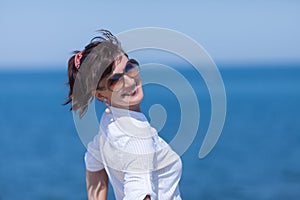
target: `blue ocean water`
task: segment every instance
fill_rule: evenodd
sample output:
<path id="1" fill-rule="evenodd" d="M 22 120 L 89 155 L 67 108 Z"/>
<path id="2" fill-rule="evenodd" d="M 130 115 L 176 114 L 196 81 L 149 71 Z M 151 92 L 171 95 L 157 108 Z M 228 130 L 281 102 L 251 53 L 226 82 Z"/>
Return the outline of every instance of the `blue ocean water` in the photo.
<path id="1" fill-rule="evenodd" d="M 257 200 L 274 199 L 300 199 L 300 193 L 300 86 L 300 66 L 292 67 L 286 66 L 276 67 L 252 66 L 240 68 L 221 68 L 221 74 L 225 85 L 227 97 L 227 114 L 224 128 L 221 136 L 217 144 L 211 153 L 203 159 L 198 159 L 198 153 L 208 126 L 210 118 L 210 101 L 209 94 L 201 77 L 196 75 L 195 71 L 185 70 L 180 71 L 191 83 L 199 99 L 201 117 L 199 130 L 195 139 L 187 151 L 182 155 L 183 165 L 183 173 L 180 185 L 181 194 L 183 199 L 194 200 L 203 199 L 207 200 L 232 199 L 244 200 L 253 199 Z M 71 113 L 68 106 L 62 106 L 68 91 L 64 84 L 67 80 L 65 71 L 0 71 L 0 78 L 0 179 L 0 200 L 21 199 L 27 200 L 68 199 L 86 199 L 85 172 L 83 157 L 85 150 L 77 134 Z M 170 141 L 176 132 L 180 121 L 180 108 L 175 96 L 166 88 L 156 85 L 145 87 L 145 99 L 141 107 L 148 117 L 147 111 L 152 104 L 160 103 L 166 109 L 168 116 L 166 123 L 160 134 L 165 140 Z M 108 199 L 114 199 L 111 187 Z M 103 106 L 97 102 L 100 112 Z"/>

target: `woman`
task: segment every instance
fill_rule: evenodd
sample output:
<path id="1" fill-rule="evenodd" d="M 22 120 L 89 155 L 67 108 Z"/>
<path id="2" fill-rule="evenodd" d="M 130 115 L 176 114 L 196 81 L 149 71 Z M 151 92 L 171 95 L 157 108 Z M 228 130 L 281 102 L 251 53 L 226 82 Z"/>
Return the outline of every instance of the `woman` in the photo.
<path id="1" fill-rule="evenodd" d="M 101 30 L 101 36 L 93 38 L 89 45 L 86 46 L 83 51 L 76 51 L 74 55 L 69 59 L 68 66 L 68 73 L 69 79 L 68 83 L 70 87 L 67 104 L 72 103 L 71 110 L 78 111 L 81 118 L 85 113 L 89 104 L 95 97 L 106 104 L 107 107 L 101 118 L 99 132 L 89 144 L 85 155 L 86 171 L 86 180 L 89 199 L 106 199 L 108 178 L 112 185 L 116 199 L 126 199 L 130 200 L 141 199 L 181 199 L 178 185 L 181 175 L 181 162 L 179 157 L 157 134 L 156 130 L 150 126 L 145 116 L 141 113 L 140 104 L 143 98 L 143 94 L 142 83 L 139 74 L 139 65 L 137 61 L 133 59 L 129 59 L 126 53 L 122 50 L 119 42 L 116 37 L 106 30 Z"/>

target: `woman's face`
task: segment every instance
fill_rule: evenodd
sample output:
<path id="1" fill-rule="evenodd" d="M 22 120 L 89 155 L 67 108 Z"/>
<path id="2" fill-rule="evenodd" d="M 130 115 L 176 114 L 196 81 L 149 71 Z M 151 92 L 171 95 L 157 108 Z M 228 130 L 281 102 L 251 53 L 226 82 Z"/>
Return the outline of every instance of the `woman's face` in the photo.
<path id="1" fill-rule="evenodd" d="M 120 76 L 121 73 L 121 77 L 122 87 L 114 91 L 112 91 L 108 89 L 99 92 L 101 96 L 102 96 L 108 100 L 112 106 L 118 107 L 126 109 L 131 109 L 138 106 L 142 99 L 143 99 L 143 95 L 142 84 L 139 74 L 135 75 L 137 76 L 132 77 L 128 74 L 124 74 L 125 70 L 125 68 L 128 62 L 128 59 L 123 53 L 122 56 L 118 58 L 115 62 L 115 66 L 112 73 L 109 77 L 116 75 L 116 74 Z M 99 86 L 101 87 L 105 87 L 108 79 L 108 76 L 101 81 Z"/>

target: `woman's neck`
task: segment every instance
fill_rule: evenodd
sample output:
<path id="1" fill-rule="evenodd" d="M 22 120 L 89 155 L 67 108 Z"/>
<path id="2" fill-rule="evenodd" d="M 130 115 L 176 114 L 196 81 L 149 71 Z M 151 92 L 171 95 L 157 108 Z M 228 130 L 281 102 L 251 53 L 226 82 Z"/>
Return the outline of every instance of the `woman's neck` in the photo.
<path id="1" fill-rule="evenodd" d="M 137 112 L 142 112 L 140 110 L 140 106 L 138 103 L 137 105 L 129 106 L 129 110 Z"/>

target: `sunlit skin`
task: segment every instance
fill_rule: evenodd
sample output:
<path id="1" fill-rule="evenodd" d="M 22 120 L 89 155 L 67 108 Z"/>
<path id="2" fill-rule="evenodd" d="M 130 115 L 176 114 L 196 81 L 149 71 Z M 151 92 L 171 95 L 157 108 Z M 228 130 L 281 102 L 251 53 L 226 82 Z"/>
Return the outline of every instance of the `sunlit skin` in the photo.
<path id="1" fill-rule="evenodd" d="M 102 91 L 98 90 L 96 90 L 95 95 L 99 100 L 103 101 L 107 100 L 110 105 L 116 107 L 130 110 L 140 112 L 140 103 L 142 100 L 144 95 L 143 92 L 141 80 L 139 76 L 132 78 L 126 75 L 124 75 L 124 86 L 121 90 L 113 92 L 107 89 Z M 115 65 L 112 74 L 118 73 L 123 73 L 126 65 L 128 61 L 128 58 L 123 54 L 122 56 L 118 57 L 115 61 Z M 104 87 L 106 82 L 106 78 L 105 78 L 99 83 L 99 87 Z"/>

